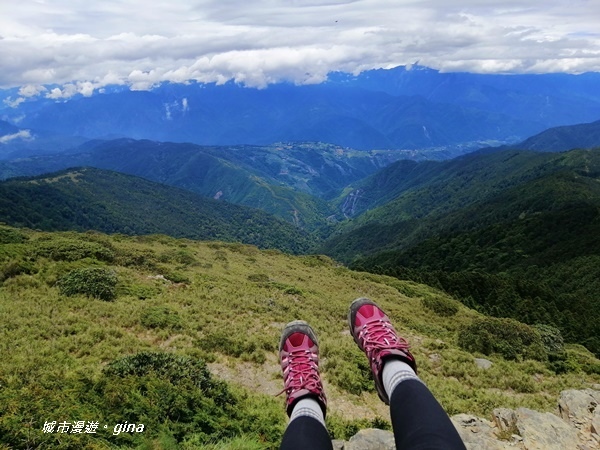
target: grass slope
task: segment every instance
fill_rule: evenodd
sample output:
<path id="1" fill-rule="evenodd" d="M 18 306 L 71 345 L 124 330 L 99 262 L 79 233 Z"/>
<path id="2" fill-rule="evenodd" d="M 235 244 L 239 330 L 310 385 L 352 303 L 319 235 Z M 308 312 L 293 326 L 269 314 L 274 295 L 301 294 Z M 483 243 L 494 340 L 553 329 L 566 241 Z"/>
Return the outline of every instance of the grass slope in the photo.
<path id="1" fill-rule="evenodd" d="M 483 371 L 474 366 L 472 354 L 457 347 L 460 330 L 482 317 L 430 287 L 389 277 L 351 271 L 322 256 L 293 256 L 239 244 L 178 240 L 164 236 L 109 236 L 97 233 L 48 233 L 0 227 L 0 316 L 5 325 L 0 332 L 3 357 L 0 362 L 0 448 L 158 448 L 181 449 L 204 448 L 276 448 L 286 422 L 281 398 L 273 397 L 282 387 L 276 355 L 280 331 L 286 322 L 301 318 L 310 322 L 320 336 L 322 368 L 330 403 L 328 422 L 332 436 L 344 438 L 365 426 L 384 426 L 389 418 L 369 379 L 367 363 L 347 333 L 347 305 L 358 296 L 370 296 L 385 308 L 401 333 L 412 343 L 421 376 L 449 413 L 489 414 L 493 408 L 522 406 L 552 411 L 558 391 L 567 388 L 583 388 L 600 380 L 593 372 L 599 363 L 581 347 L 567 347 L 569 370 L 557 376 L 545 362 L 518 358 L 512 362 L 492 353 L 493 368 Z M 99 421 L 98 434 L 41 433 L 45 421 Z M 103 280 L 111 302 L 75 292 L 98 285 Z M 144 432 L 114 434 L 115 425 L 126 422 L 145 425 Z M 92 273 L 105 275 L 82 285 L 75 280 Z M 219 381 L 215 373 L 229 380 L 226 385 Z"/>
<path id="2" fill-rule="evenodd" d="M 0 221 L 17 226 L 25 226 L 49 231 L 56 230 L 97 230 L 109 233 L 140 234 L 162 233 L 177 237 L 244 242 L 264 248 L 275 248 L 294 253 L 306 252 L 312 242 L 309 236 L 297 227 L 258 210 L 211 199 L 180 189 L 148 181 L 144 179 L 115 172 L 91 168 L 80 168 L 29 178 L 12 179 L 0 183 Z"/>

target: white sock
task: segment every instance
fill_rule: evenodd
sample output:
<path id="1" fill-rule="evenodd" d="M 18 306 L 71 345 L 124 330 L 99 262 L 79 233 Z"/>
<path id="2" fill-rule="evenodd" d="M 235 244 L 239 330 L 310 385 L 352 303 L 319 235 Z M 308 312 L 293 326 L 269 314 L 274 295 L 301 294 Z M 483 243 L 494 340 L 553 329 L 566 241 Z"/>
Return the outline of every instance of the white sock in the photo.
<path id="1" fill-rule="evenodd" d="M 307 397 L 299 400 L 294 406 L 292 413 L 290 417 L 290 422 L 295 419 L 301 416 L 308 416 L 313 418 L 317 420 L 325 426 L 325 420 L 323 412 L 317 400 L 311 397 Z"/>
<path id="2" fill-rule="evenodd" d="M 404 381 L 411 379 L 421 381 L 416 374 L 412 367 L 406 363 L 397 359 L 389 359 L 384 364 L 382 378 L 384 388 L 389 398 L 391 398 L 393 392 L 397 385 Z"/>

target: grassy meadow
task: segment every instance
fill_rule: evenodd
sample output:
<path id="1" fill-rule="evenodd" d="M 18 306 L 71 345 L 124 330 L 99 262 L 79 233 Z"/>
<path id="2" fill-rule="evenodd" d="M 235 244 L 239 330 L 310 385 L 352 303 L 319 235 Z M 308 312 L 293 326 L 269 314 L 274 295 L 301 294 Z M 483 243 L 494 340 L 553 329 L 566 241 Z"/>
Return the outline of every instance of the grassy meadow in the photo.
<path id="1" fill-rule="evenodd" d="M 486 418 L 495 407 L 525 407 L 552 412 L 561 389 L 584 388 L 600 381 L 599 361 L 581 346 L 566 346 L 560 370 L 552 370 L 547 355 L 531 359 L 520 354 L 508 360 L 496 353 L 486 356 L 494 365 L 488 370 L 479 369 L 472 360 L 484 354 L 468 352 L 458 345 L 460 333 L 483 316 L 430 287 L 385 276 L 354 272 L 323 256 L 294 256 L 240 244 L 183 240 L 160 235 L 133 237 L 95 233 L 41 232 L 0 226 L 0 449 L 42 448 L 237 449 L 275 449 L 287 422 L 283 407 L 282 385 L 277 358 L 280 331 L 289 320 L 304 319 L 317 331 L 320 342 L 322 370 L 329 400 L 328 423 L 333 438 L 347 438 L 362 427 L 389 427 L 389 415 L 375 392 L 365 357 L 360 353 L 348 332 L 347 309 L 354 297 L 367 296 L 378 302 L 387 312 L 402 335 L 411 343 L 422 377 L 449 414 L 472 413 Z M 70 432 L 43 433 L 45 422 L 70 423 Z M 76 422 L 98 422 L 96 433 L 72 433 Z M 116 425 L 126 423 L 145 426 L 141 432 L 116 432 Z"/>

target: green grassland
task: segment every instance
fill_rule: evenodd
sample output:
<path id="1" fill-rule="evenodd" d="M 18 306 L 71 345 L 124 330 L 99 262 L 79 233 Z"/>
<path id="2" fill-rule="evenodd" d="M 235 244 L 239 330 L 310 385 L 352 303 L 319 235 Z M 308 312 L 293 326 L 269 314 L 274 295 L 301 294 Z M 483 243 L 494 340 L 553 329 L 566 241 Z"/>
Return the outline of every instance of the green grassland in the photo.
<path id="1" fill-rule="evenodd" d="M 509 346 L 524 351 L 507 355 L 506 348 L 483 345 L 477 330 L 484 316 L 430 287 L 390 277 L 348 270 L 326 256 L 296 256 L 236 243 L 201 242 L 158 235 L 136 237 L 88 232 L 40 232 L 1 226 L 0 231 L 0 403 L 0 449 L 43 448 L 79 449 L 128 448 L 153 449 L 259 449 L 276 447 L 286 425 L 282 397 L 275 396 L 282 387 L 276 355 L 280 332 L 286 322 L 299 318 L 308 321 L 319 334 L 323 374 L 330 400 L 328 422 L 332 437 L 346 438 L 363 426 L 387 427 L 389 419 L 370 382 L 367 362 L 348 335 L 347 307 L 355 297 L 366 296 L 378 301 L 412 345 L 421 376 L 449 414 L 468 413 L 486 416 L 496 407 L 524 406 L 546 411 L 554 410 L 557 394 L 565 388 L 583 388 L 600 381 L 599 361 L 580 346 L 565 346 L 558 371 L 551 351 L 526 344 L 525 336 L 541 337 L 532 327 L 511 323 L 524 339 Z M 42 433 L 47 422 L 99 421 L 97 433 Z M 113 434 L 114 425 L 126 422 L 144 425 L 144 432 Z M 473 358 L 484 354 L 463 348 L 480 349 L 495 364 L 487 371 L 474 366 Z M 250 376 L 261 376 L 267 387 L 247 388 Z M 216 367 L 221 372 L 242 374 L 224 381 L 218 379 Z M 493 338 L 494 326 L 485 335 Z"/>

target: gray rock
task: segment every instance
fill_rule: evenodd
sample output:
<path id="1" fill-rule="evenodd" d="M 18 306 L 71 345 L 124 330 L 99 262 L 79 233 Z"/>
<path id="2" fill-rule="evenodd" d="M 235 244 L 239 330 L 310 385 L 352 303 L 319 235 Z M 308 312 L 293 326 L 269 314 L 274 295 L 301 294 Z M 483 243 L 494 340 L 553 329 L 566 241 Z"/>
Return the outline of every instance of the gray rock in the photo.
<path id="1" fill-rule="evenodd" d="M 493 363 L 490 361 L 486 359 L 480 358 L 475 358 L 474 361 L 478 368 L 486 370 L 492 367 Z"/>
<path id="2" fill-rule="evenodd" d="M 464 414 L 461 414 L 450 417 L 453 423 L 465 445 L 468 450 L 496 450 L 515 449 L 509 442 L 498 440 L 495 433 L 496 429 L 491 422 L 471 415 Z"/>
<path id="3" fill-rule="evenodd" d="M 554 414 L 548 413 L 542 413 L 525 408 L 519 408 L 515 411 L 516 419 L 516 426 L 523 441 L 525 450 L 555 450 L 576 449 L 578 438 L 577 430 L 572 427 L 566 422 Z"/>
<path id="4" fill-rule="evenodd" d="M 600 435 L 600 407 L 596 407 L 596 408 L 593 415 L 591 423 L 591 432 L 597 434 L 595 435 Z"/>
<path id="5" fill-rule="evenodd" d="M 587 423 L 591 421 L 600 399 L 600 392 L 590 389 L 584 390 L 566 390 L 561 392 L 559 399 L 559 413 L 562 418 L 580 429 Z"/>
<path id="6" fill-rule="evenodd" d="M 346 441 L 342 440 L 339 440 L 335 439 L 337 440 L 332 440 L 332 444 L 333 450 L 345 450 Z"/>
<path id="7" fill-rule="evenodd" d="M 346 443 L 343 450 L 396 450 L 393 432 L 376 429 L 362 429 Z"/>
<path id="8" fill-rule="evenodd" d="M 494 409 L 492 414 L 496 425 L 501 431 L 512 431 L 516 429 L 516 422 L 517 418 L 514 410 L 506 408 L 498 408 Z"/>

